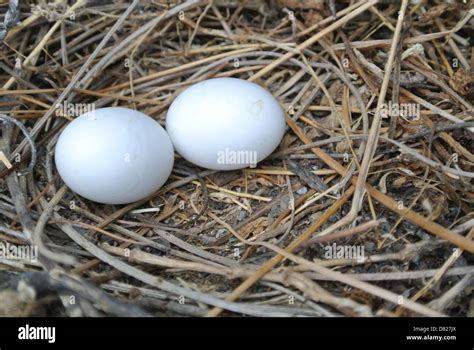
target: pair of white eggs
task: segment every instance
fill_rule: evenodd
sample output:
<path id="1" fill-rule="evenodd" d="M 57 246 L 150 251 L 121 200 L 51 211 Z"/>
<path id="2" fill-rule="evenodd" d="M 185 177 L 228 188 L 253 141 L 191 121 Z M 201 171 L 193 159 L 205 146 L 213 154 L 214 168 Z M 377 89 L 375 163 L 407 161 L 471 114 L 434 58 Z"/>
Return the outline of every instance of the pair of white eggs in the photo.
<path id="1" fill-rule="evenodd" d="M 201 167 L 217 170 L 231 170 L 254 166 L 273 152 L 282 139 L 285 128 L 284 113 L 277 100 L 266 90 L 254 83 L 234 78 L 217 78 L 200 82 L 191 86 L 178 95 L 169 108 L 166 119 L 166 131 L 154 120 L 141 112 L 121 107 L 102 108 L 80 115 L 66 127 L 59 137 L 55 151 L 55 162 L 60 176 L 73 191 L 86 198 L 97 202 L 109 204 L 125 204 L 145 198 L 159 189 L 167 180 L 171 173 L 174 161 L 174 149 L 185 159 Z"/>

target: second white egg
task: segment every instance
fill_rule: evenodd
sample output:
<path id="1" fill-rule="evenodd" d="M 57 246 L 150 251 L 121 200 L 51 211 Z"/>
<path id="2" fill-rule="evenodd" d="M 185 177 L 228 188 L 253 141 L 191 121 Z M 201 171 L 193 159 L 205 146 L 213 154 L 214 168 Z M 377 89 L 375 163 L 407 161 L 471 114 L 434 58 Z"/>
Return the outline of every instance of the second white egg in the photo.
<path id="1" fill-rule="evenodd" d="M 167 114 L 166 129 L 177 152 L 190 162 L 205 168 L 217 170 L 231 170 L 254 166 L 273 152 L 280 142 L 284 134 L 285 128 L 285 120 L 284 113 L 278 102 L 268 91 L 256 84 L 248 81 L 234 78 L 216 78 L 203 81 L 193 85 L 181 93 L 172 103 Z"/>

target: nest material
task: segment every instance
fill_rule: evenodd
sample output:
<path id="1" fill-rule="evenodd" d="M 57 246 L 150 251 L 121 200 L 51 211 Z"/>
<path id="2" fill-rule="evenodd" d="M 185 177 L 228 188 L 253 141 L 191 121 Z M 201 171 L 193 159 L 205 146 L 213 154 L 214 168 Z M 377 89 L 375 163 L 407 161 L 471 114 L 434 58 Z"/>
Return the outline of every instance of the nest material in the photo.
<path id="1" fill-rule="evenodd" d="M 81 1 L 28 2 L 1 4 L 4 41 L 2 45 L 0 105 L 3 124 L 1 146 L 0 240 L 14 245 L 39 247 L 39 261 L 9 260 L 1 261 L 2 315 L 98 316 L 102 315 L 143 316 L 155 315 L 352 316 L 473 315 L 472 292 L 474 235 L 472 211 L 473 193 L 473 53 L 469 41 L 473 31 L 472 0 L 464 4 L 446 4 L 440 1 L 323 2 L 269 1 L 185 1 Z M 288 129 L 279 148 L 256 168 L 230 172 L 217 172 L 198 169 L 177 156 L 175 169 L 167 184 L 159 192 L 142 201 L 125 206 L 102 205 L 82 199 L 66 188 L 57 174 L 52 156 L 57 136 L 74 115 L 56 113 L 58 104 L 94 104 L 95 108 L 118 105 L 138 109 L 163 124 L 168 106 L 187 85 L 222 75 L 252 80 L 271 91 L 287 112 Z M 22 123 L 22 132 L 11 119 Z"/>

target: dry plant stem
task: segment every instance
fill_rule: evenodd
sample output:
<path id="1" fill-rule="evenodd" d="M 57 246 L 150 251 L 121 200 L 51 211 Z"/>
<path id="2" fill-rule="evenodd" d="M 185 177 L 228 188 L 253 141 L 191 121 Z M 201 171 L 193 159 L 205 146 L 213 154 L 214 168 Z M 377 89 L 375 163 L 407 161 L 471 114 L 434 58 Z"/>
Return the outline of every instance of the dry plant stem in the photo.
<path id="1" fill-rule="evenodd" d="M 70 93 L 79 81 L 79 80 L 89 67 L 93 61 L 110 39 L 116 31 L 123 23 L 128 15 L 132 12 L 136 5 L 138 4 L 139 0 L 134 0 L 133 2 L 112 27 L 88 58 L 71 80 L 67 86 L 62 92 L 55 102 L 38 122 L 36 122 L 31 132 L 32 138 L 36 137 L 41 128 L 48 122 L 49 118 L 53 115 L 57 105 L 61 104 Z M 24 148 L 24 140 L 17 148 L 14 153 L 19 152 Z M 76 3 L 69 11 L 73 10 L 74 6 L 79 5 L 85 1 L 81 0 Z M 62 22 L 58 21 L 55 26 L 60 24 Z M 49 39 L 46 37 L 42 40 Z M 54 29 L 54 25 L 52 29 Z M 3 87 L 7 89 L 9 88 Z"/>
<path id="2" fill-rule="evenodd" d="M 26 28 L 35 21 L 42 16 L 38 13 L 34 13 L 17 25 L 9 30 L 9 31 L 6 36 L 3 40 L 6 41 L 12 36 L 23 29 L 24 28 Z M 52 4 L 57 5 L 55 4 L 59 4 L 64 0 L 55 0 Z"/>
<path id="3" fill-rule="evenodd" d="M 222 257 L 223 256 L 213 254 L 202 249 L 200 249 L 194 246 L 193 245 L 182 240 L 173 235 L 161 230 L 155 229 L 154 231 L 161 237 L 166 240 L 180 248 L 185 250 L 191 252 L 196 255 L 206 259 L 208 261 L 214 261 L 221 265 L 228 266 L 235 266 L 239 265 L 238 262 L 228 258 Z"/>
<path id="4" fill-rule="evenodd" d="M 319 236 L 308 240 L 302 244 L 298 249 L 298 251 L 302 249 L 315 244 L 329 241 L 350 236 L 355 234 L 362 233 L 367 233 L 372 229 L 379 226 L 385 220 L 380 219 L 378 220 L 372 220 L 357 226 L 349 229 L 336 232 L 332 234 L 320 237 Z"/>
<path id="5" fill-rule="evenodd" d="M 57 30 L 63 21 L 62 19 L 58 19 L 54 25 L 50 29 L 47 34 L 46 34 L 35 48 L 27 57 L 23 62 L 22 66 L 26 68 L 29 64 L 34 64 L 39 54 L 47 43 L 56 30 Z M 74 5 L 69 8 L 65 14 L 67 16 L 86 3 L 86 0 L 78 0 Z M 11 77 L 2 87 L 7 90 L 11 88 L 15 81 L 15 77 Z"/>
<path id="6" fill-rule="evenodd" d="M 163 15 L 148 22 L 117 45 L 109 52 L 95 65 L 93 69 L 86 74 L 80 83 L 80 87 L 86 87 L 95 74 L 99 72 L 109 64 L 113 63 L 114 60 L 123 55 L 128 51 L 127 46 L 134 42 L 136 40 L 142 35 L 146 33 L 149 29 L 157 26 L 161 20 L 167 19 L 178 14 L 181 11 L 185 11 L 203 2 L 200 0 L 187 0 L 186 2 L 174 7 L 169 11 Z M 112 89 L 127 87 L 130 83 L 126 83 L 115 87 Z M 138 83 L 142 81 L 141 79 L 136 79 L 133 83 Z M 181 65 L 180 70 L 185 69 Z M 150 76 L 145 77 L 151 79 Z"/>
<path id="7" fill-rule="evenodd" d="M 148 82 L 158 78 L 164 77 L 172 74 L 182 72 L 188 69 L 196 67 L 208 62 L 211 62 L 217 59 L 233 57 L 238 54 L 243 53 L 254 51 L 254 47 L 245 47 L 247 48 L 238 49 L 228 52 L 226 52 L 209 57 L 187 63 L 180 66 L 171 68 L 156 72 L 146 76 L 134 79 L 133 83 L 136 84 Z M 128 83 L 118 84 L 112 87 L 101 90 L 102 93 L 116 90 L 123 89 L 129 87 L 129 81 Z M 187 83 L 192 83 L 192 81 L 187 81 Z"/>
<path id="8" fill-rule="evenodd" d="M 316 272 L 331 278 L 335 281 L 341 282 L 369 293 L 395 304 L 400 304 L 400 296 L 384 289 L 367 283 L 339 272 L 334 271 L 289 253 L 279 247 L 266 243 L 265 245 L 274 250 L 281 255 L 282 255 L 291 260 Z M 405 299 L 401 305 L 401 306 L 425 316 L 436 317 L 445 316 L 445 315 L 408 299 Z"/>
<path id="9" fill-rule="evenodd" d="M 129 276 L 147 284 L 162 290 L 176 295 L 180 295 L 200 302 L 215 306 L 220 308 L 238 311 L 234 308 L 228 302 L 215 297 L 211 295 L 193 291 L 176 285 L 161 278 L 142 271 L 108 254 L 102 249 L 98 247 L 86 239 L 70 225 L 66 224 L 60 224 L 63 231 L 75 242 L 87 251 L 98 258 L 100 260 L 112 266 L 116 269 Z M 335 304 L 338 298 L 332 297 L 332 300 L 329 296 L 325 298 Z M 63 218 L 55 213 L 54 218 L 59 221 L 63 221 Z M 305 280 L 302 275 L 299 280 Z"/>
<path id="10" fill-rule="evenodd" d="M 212 2 L 209 2 L 204 9 L 200 15 L 196 23 L 196 25 L 191 35 L 189 36 L 188 41 L 186 47 L 186 51 L 188 51 L 191 49 L 192 43 L 199 27 L 199 25 L 206 14 L 211 7 L 212 6 L 214 11 L 214 8 L 217 12 L 218 10 L 213 6 Z M 231 36 L 230 34 L 229 37 Z"/>
<path id="11" fill-rule="evenodd" d="M 304 36 L 308 34 L 333 21 L 335 16 L 331 16 L 324 19 L 319 22 L 318 22 L 304 30 L 296 34 L 296 38 L 299 38 Z M 350 13 L 359 7 L 363 4 L 363 2 L 359 2 L 351 5 L 345 8 L 338 12 L 337 12 L 335 17 L 336 19 L 346 15 L 346 14 Z M 284 40 L 287 41 L 289 40 Z"/>
<path id="12" fill-rule="evenodd" d="M 341 198 L 335 202 L 309 227 L 295 240 L 285 249 L 289 252 L 291 252 L 307 239 L 322 225 L 349 199 L 353 192 L 354 187 L 351 187 L 345 191 Z M 256 273 L 248 278 L 233 291 L 226 299 L 230 301 L 234 301 L 243 293 L 254 284 L 263 276 L 284 259 L 283 255 L 277 255 L 265 263 L 258 269 Z M 205 316 L 212 317 L 218 316 L 223 310 L 220 308 L 214 308 Z"/>
<path id="13" fill-rule="evenodd" d="M 449 307 L 456 297 L 457 297 L 471 285 L 474 277 L 474 271 L 472 271 L 462 278 L 462 279 L 439 298 L 434 300 L 429 304 L 432 308 L 441 312 Z M 450 270 L 446 271 L 449 273 Z"/>
<path id="14" fill-rule="evenodd" d="M 7 176 L 6 182 L 11 195 L 12 201 L 16 210 L 20 223 L 22 224 L 24 237 L 26 240 L 30 241 L 33 235 L 34 229 L 34 223 L 27 208 L 26 200 L 20 186 L 17 175 L 17 174 L 13 172 Z M 7 157 L 10 153 L 10 146 L 9 144 L 11 136 L 12 131 L 10 125 L 4 125 L 2 132 L 2 137 L 0 140 L 0 149 Z"/>
<path id="15" fill-rule="evenodd" d="M 133 262 L 138 262 L 166 268 L 181 270 L 189 270 L 219 275 L 225 276 L 230 279 L 243 278 L 247 278 L 255 273 L 255 268 L 239 265 L 227 267 L 219 267 L 211 266 L 205 263 L 184 261 L 166 258 L 147 253 L 137 249 L 134 249 L 129 252 L 129 260 Z M 284 274 L 277 271 L 272 271 L 262 277 L 263 280 L 270 281 L 286 285 L 290 285 L 304 293 L 314 300 L 323 302 L 340 309 L 342 305 L 356 309 L 363 307 L 349 303 L 341 298 L 334 297 L 316 285 L 300 273 L 285 270 Z M 109 253 L 120 256 L 124 256 L 124 251 L 119 248 L 104 244 L 102 248 Z M 360 315 L 367 315 L 369 311 L 363 311 Z"/>
<path id="16" fill-rule="evenodd" d="M 294 224 L 295 218 L 295 209 L 296 211 L 295 204 L 295 199 L 293 193 L 293 189 L 292 189 L 290 177 L 287 174 L 286 179 L 286 181 L 290 203 L 291 214 L 290 215 L 290 221 L 287 228 L 283 234 L 279 239 L 277 243 L 278 244 L 284 240 L 290 232 Z M 285 168 L 287 168 L 286 162 L 284 162 Z"/>
<path id="17" fill-rule="evenodd" d="M 344 31 L 340 30 L 340 34 L 344 44 L 346 52 L 355 71 L 364 81 L 368 86 L 370 90 L 374 93 L 378 93 L 378 89 L 362 68 L 356 58 L 354 52 Z"/>
<path id="18" fill-rule="evenodd" d="M 397 44 L 395 58 L 395 65 L 393 74 L 394 78 L 392 90 L 392 101 L 395 105 L 399 105 L 399 93 L 400 83 L 401 63 L 401 59 L 403 47 L 404 37 L 403 33 Z M 388 135 L 391 139 L 394 137 L 397 125 L 398 117 L 397 115 L 392 115 L 390 122 L 390 127 Z"/>
<path id="19" fill-rule="evenodd" d="M 429 136 L 434 133 L 464 128 L 469 128 L 474 127 L 474 122 L 462 122 L 455 124 L 438 126 L 434 129 L 417 133 L 400 139 L 396 141 L 386 137 L 379 137 L 384 141 L 391 143 L 399 147 L 404 151 L 409 152 L 418 159 L 429 164 L 434 164 L 432 160 L 421 155 L 410 147 L 406 146 L 400 142 L 416 139 L 425 136 Z M 347 136 L 335 136 L 319 141 L 307 143 L 303 145 L 285 149 L 275 153 L 270 157 L 277 158 L 296 152 L 314 148 L 331 143 L 339 142 L 344 140 Z M 360 134 L 362 135 L 349 135 L 349 138 L 353 140 L 363 140 L 367 139 L 368 135 Z M 440 168 L 445 167 L 440 163 L 436 163 L 436 167 Z M 457 170 L 449 168 L 451 172 Z M 257 169 L 252 171 L 258 171 Z"/>
<path id="20" fill-rule="evenodd" d="M 466 71 L 470 71 L 470 67 L 469 64 L 459 49 L 455 42 L 451 37 L 452 36 L 448 36 L 448 43 L 454 53 L 459 61 L 460 61 L 463 67 Z M 434 20 L 441 30 L 445 31 L 446 29 L 438 17 Z"/>
<path id="21" fill-rule="evenodd" d="M 462 233 L 474 227 L 474 219 L 471 219 L 467 221 L 461 224 L 460 224 L 452 229 L 454 233 L 455 232 L 458 233 Z"/>
<path id="22" fill-rule="evenodd" d="M 128 236 L 141 243 L 155 248 L 161 251 L 186 260 L 201 262 L 205 261 L 207 263 L 211 265 L 219 266 L 221 265 L 213 262 L 214 261 L 219 261 L 220 256 L 215 256 L 207 251 L 208 255 L 206 260 L 198 257 L 202 255 L 201 250 L 197 251 L 199 249 L 190 245 L 194 249 L 190 252 L 196 255 L 193 255 L 177 250 L 167 247 L 152 240 L 148 238 L 142 236 L 138 233 L 127 229 L 120 225 L 114 224 L 109 224 L 108 226 L 113 229 L 122 234 Z M 100 223 L 103 219 L 83 209 L 76 207 L 75 211 L 84 216 L 96 222 Z M 176 245 L 182 249 L 187 250 L 185 246 Z M 231 266 L 235 261 L 228 259 Z M 123 245 L 119 248 L 123 249 L 128 246 Z M 225 258 L 222 258 L 221 262 L 224 261 Z"/>
<path id="23" fill-rule="evenodd" d="M 77 226 L 95 231 L 102 234 L 107 236 L 117 241 L 132 244 L 140 245 L 143 244 L 139 241 L 136 241 L 132 240 L 116 235 L 105 230 L 101 229 L 89 224 L 77 221 L 73 221 L 67 220 L 66 222 L 71 225 L 73 226 Z"/>
<path id="24" fill-rule="evenodd" d="M 418 96 L 403 88 L 400 88 L 400 92 L 405 96 L 417 103 L 437 114 L 455 123 L 460 123 L 464 121 L 456 117 L 442 109 L 430 103 L 424 99 Z M 364 66 L 368 68 L 378 79 L 383 80 L 383 74 L 381 70 L 375 65 L 367 61 L 367 60 L 359 51 L 355 49 L 356 56 Z"/>
<path id="25" fill-rule="evenodd" d="M 55 207 L 63 197 L 67 189 L 67 188 L 64 184 L 54 196 L 48 204 L 42 213 L 38 220 L 34 231 L 32 240 L 35 245 L 37 245 L 40 252 L 42 254 L 49 259 L 53 261 L 67 265 L 72 265 L 76 264 L 76 259 L 69 255 L 59 253 L 55 253 L 49 250 L 44 244 L 42 240 L 41 236 L 44 230 L 45 226 Z"/>
<path id="26" fill-rule="evenodd" d="M 320 264 L 314 263 L 290 253 L 288 248 L 285 250 L 273 244 L 266 242 L 250 242 L 240 237 L 231 226 L 213 214 L 208 213 L 208 215 L 225 227 L 237 238 L 242 242 L 254 246 L 261 245 L 270 249 L 278 253 L 277 257 L 280 256 L 284 257 L 303 266 L 332 279 L 332 280 L 341 282 L 369 293 L 395 304 L 399 304 L 405 308 L 418 313 L 422 315 L 434 317 L 444 316 L 443 314 L 430 309 L 409 299 L 400 303 L 400 296 L 381 288 L 356 279 L 345 274 L 330 270 Z"/>
<path id="27" fill-rule="evenodd" d="M 429 280 L 426 283 L 417 293 L 410 298 L 412 301 L 416 301 L 424 295 L 431 289 L 439 282 L 446 272 L 458 259 L 462 255 L 462 250 L 456 248 L 455 250 L 442 266 L 440 267 L 435 276 L 434 276 Z M 467 236 L 470 240 L 474 235 L 474 229 L 471 229 Z"/>
<path id="28" fill-rule="evenodd" d="M 304 62 L 308 67 L 308 69 L 312 77 L 324 93 L 329 102 L 332 112 L 336 115 L 339 122 L 343 131 L 344 135 L 347 139 L 350 149 L 355 161 L 355 165 L 359 166 L 357 159 L 357 156 L 353 148 L 349 138 L 347 129 L 349 126 L 344 123 L 336 107 L 335 103 L 328 90 L 320 80 L 312 68 L 304 55 L 302 54 L 301 56 Z M 361 151 L 364 146 L 361 146 Z"/>
<path id="29" fill-rule="evenodd" d="M 466 177 L 470 178 L 474 178 L 474 172 L 468 172 L 461 170 L 451 168 L 439 163 L 432 160 L 431 159 L 420 154 L 413 149 L 399 142 L 383 137 L 379 138 L 390 143 L 398 147 L 403 151 L 413 156 L 417 159 L 437 170 L 440 170 L 453 175 Z M 442 133 L 441 136 L 442 138 Z"/>
<path id="30" fill-rule="evenodd" d="M 408 3 L 408 0 L 403 0 L 399 14 L 390 50 L 390 54 L 385 67 L 385 73 L 384 77 L 378 98 L 378 101 L 373 121 L 370 130 L 356 185 L 356 189 L 354 193 L 351 210 L 347 216 L 347 221 L 352 221 L 358 213 L 362 204 L 366 181 L 371 162 L 377 146 L 381 122 L 381 113 L 388 87 L 393 64 L 397 51 L 398 42 L 403 25 L 403 21 Z M 344 219 L 340 221 L 346 221 Z"/>
<path id="31" fill-rule="evenodd" d="M 379 139 L 396 146 L 403 152 L 412 156 L 416 159 L 428 165 L 434 169 L 457 176 L 472 178 L 474 177 L 474 173 L 456 169 L 446 166 L 420 154 L 415 149 L 411 148 L 400 142 L 379 135 Z M 308 144 L 279 152 L 273 155 L 274 158 L 296 151 L 315 148 L 315 146 L 342 141 L 348 138 L 352 140 L 364 140 L 368 138 L 368 135 L 360 134 L 358 135 L 350 135 L 337 137 L 333 137 L 320 141 L 308 143 Z M 464 155 L 469 159 L 472 155 L 465 149 L 458 146 L 453 146 L 459 153 Z M 462 126 L 467 128 L 472 126 L 472 123 L 464 123 Z M 449 135 L 447 138 L 443 134 L 439 135 L 444 139 L 452 140 L 452 139 Z M 456 128 L 461 127 L 459 124 Z"/>
<path id="32" fill-rule="evenodd" d="M 142 205 L 157 196 L 158 194 L 165 193 L 170 190 L 179 187 L 188 183 L 198 178 L 198 176 L 207 176 L 216 172 L 213 170 L 206 170 L 198 174 L 192 175 L 187 177 L 173 182 L 165 186 L 158 191 L 158 193 L 155 193 L 142 200 L 132 203 L 118 210 L 101 221 L 97 226 L 99 228 L 104 228 L 111 223 L 122 216 L 134 209 Z M 100 259 L 93 259 L 76 267 L 74 270 L 75 273 L 83 272 L 84 271 L 95 266 L 100 263 Z M 139 237 L 135 236 L 136 237 L 132 237 L 136 239 Z"/>
<path id="33" fill-rule="evenodd" d="M 350 46 L 354 49 L 362 49 L 384 47 L 388 47 L 392 44 L 392 39 L 376 39 L 378 40 L 356 41 L 350 42 Z M 425 34 L 414 37 L 407 38 L 405 42 L 406 44 L 410 44 L 421 43 L 430 41 L 434 39 L 441 38 L 451 33 L 451 31 L 444 31 L 440 32 Z M 339 44 L 335 44 L 329 47 L 329 49 L 336 50 L 345 50 L 345 46 L 344 42 Z"/>
<path id="34" fill-rule="evenodd" d="M 254 81 L 260 78 L 264 75 L 270 72 L 275 68 L 287 60 L 294 56 L 297 52 L 301 52 L 308 47 L 312 45 L 326 35 L 330 33 L 343 25 L 355 17 L 359 15 L 377 3 L 377 0 L 373 0 L 366 2 L 361 2 L 362 5 L 351 12 L 342 18 L 333 23 L 327 27 L 323 29 L 299 45 L 292 51 L 287 52 L 287 53 L 272 63 L 266 66 L 255 74 L 248 80 Z"/>
<path id="35" fill-rule="evenodd" d="M 399 272 L 392 272 L 370 273 L 356 273 L 354 274 L 348 273 L 345 275 L 351 276 L 362 281 L 393 281 L 417 279 L 424 279 L 435 276 L 438 271 L 439 270 L 432 269 L 428 270 L 407 271 Z M 474 266 L 467 266 L 465 267 L 457 267 L 449 269 L 444 276 L 457 276 L 468 275 L 474 272 Z M 303 272 L 303 275 L 307 276 L 316 281 L 327 281 L 332 279 L 328 277 L 314 272 Z M 434 310 L 443 311 L 434 307 L 433 307 Z"/>
<path id="36" fill-rule="evenodd" d="M 440 79 L 440 76 L 431 71 L 426 70 L 426 68 L 422 68 L 417 65 L 404 61 L 403 66 L 414 70 L 422 74 L 432 83 L 437 85 L 452 97 L 462 104 L 465 108 L 469 110 L 473 108 L 472 104 L 468 101 L 467 101 L 456 92 L 446 83 L 445 83 L 443 79 Z"/>
<path id="37" fill-rule="evenodd" d="M 263 285 L 284 293 L 288 295 L 293 296 L 296 300 L 300 301 L 309 307 L 317 311 L 323 316 L 328 317 L 333 317 L 337 315 L 329 311 L 317 304 L 309 300 L 303 296 L 293 291 L 278 284 L 271 282 L 262 282 L 261 284 Z"/>
<path id="38" fill-rule="evenodd" d="M 130 90 L 132 98 L 135 99 L 135 93 L 132 76 L 133 78 L 133 70 L 134 58 L 135 54 L 139 47 L 145 39 L 155 27 L 153 26 L 148 29 L 141 37 L 134 46 L 132 50 L 131 51 L 129 58 L 129 72 Z M 162 15 L 158 17 L 156 24 L 157 24 L 161 21 L 164 14 L 162 14 Z M 134 100 L 132 101 L 134 108 L 135 109 L 136 109 L 136 105 Z M 130 7 L 134 7 L 137 5 L 134 5 Z"/>
<path id="39" fill-rule="evenodd" d="M 311 309 L 294 306 L 289 307 L 272 305 L 265 305 L 247 302 L 232 303 L 221 300 L 227 310 L 232 311 L 239 314 L 248 315 L 256 317 L 297 317 L 318 316 L 325 315 L 332 316 L 332 314 L 313 303 L 309 305 Z M 113 292 L 118 292 L 131 294 L 132 290 L 138 290 L 143 297 L 153 299 L 154 302 L 158 301 L 158 305 L 161 309 L 164 305 L 169 311 L 174 311 L 180 314 L 197 317 L 201 316 L 209 309 L 201 304 L 199 307 L 187 304 L 182 305 L 177 302 L 165 301 L 162 299 L 173 299 L 173 297 L 169 296 L 162 292 L 158 292 L 154 290 L 114 281 L 114 284 L 103 284 L 102 287 Z M 304 301 L 304 298 L 299 295 L 295 299 Z M 248 295 L 249 300 L 254 295 Z M 221 293 L 215 295 L 221 297 Z M 271 295 L 275 295 L 274 291 Z M 282 294 L 277 292 L 276 294 Z"/>
<path id="40" fill-rule="evenodd" d="M 404 217 L 411 222 L 419 226 L 429 232 L 454 244 L 459 247 L 470 252 L 474 252 L 474 242 L 418 214 L 407 208 L 400 208 L 397 202 L 388 196 L 379 191 L 370 185 L 366 185 L 366 189 L 371 196 L 376 200 L 392 211 Z M 338 162 L 325 153 L 322 149 L 316 147 L 311 149 L 314 154 L 315 154 L 328 165 L 335 170 L 342 176 L 345 172 L 345 168 L 341 166 Z M 297 125 L 288 118 L 287 122 L 295 133 L 299 136 L 302 141 L 307 144 L 311 143 L 311 140 L 304 134 L 302 132 Z M 357 177 L 352 177 L 351 181 L 354 185 L 357 181 Z M 324 236 L 324 232 L 319 234 Z M 326 231 L 326 234 L 331 233 Z"/>
<path id="41" fill-rule="evenodd" d="M 49 272 L 24 272 L 14 275 L 13 282 L 17 285 L 22 282 L 31 287 L 38 293 L 53 292 L 68 296 L 67 299 L 69 304 L 69 297 L 73 295 L 78 299 L 83 300 L 87 300 L 97 306 L 101 310 L 112 315 L 124 317 L 150 317 L 151 315 L 135 305 L 121 301 L 113 297 L 106 293 L 101 289 L 86 281 L 80 279 L 74 276 L 69 275 L 58 269 L 54 269 Z"/>
<path id="42" fill-rule="evenodd" d="M 15 119 L 14 119 L 2 114 L 0 114 L 0 121 L 3 121 L 5 123 L 9 123 L 14 125 L 18 127 L 22 132 L 25 137 L 25 140 L 30 144 L 31 150 L 31 159 L 27 169 L 18 173 L 19 176 L 25 175 L 31 172 L 32 172 L 33 169 L 36 163 L 37 157 L 37 152 L 35 144 L 26 127 L 21 123 Z"/>

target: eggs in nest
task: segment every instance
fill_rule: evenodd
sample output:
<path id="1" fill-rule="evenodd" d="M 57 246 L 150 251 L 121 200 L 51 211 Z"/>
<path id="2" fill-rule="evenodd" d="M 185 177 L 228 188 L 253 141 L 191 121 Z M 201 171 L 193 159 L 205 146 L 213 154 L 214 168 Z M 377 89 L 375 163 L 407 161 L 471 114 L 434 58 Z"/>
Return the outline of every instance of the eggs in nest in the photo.
<path id="1" fill-rule="evenodd" d="M 86 113 L 73 120 L 60 134 L 55 151 L 55 162 L 60 176 L 73 191 L 90 200 L 107 204 L 125 204 L 145 198 L 159 189 L 167 180 L 172 170 L 174 159 L 173 145 L 177 152 L 188 161 L 201 167 L 216 170 L 232 170 L 255 166 L 273 152 L 282 139 L 285 129 L 285 119 L 284 112 L 276 99 L 265 89 L 254 83 L 234 78 L 216 78 L 203 81 L 190 86 L 178 95 L 169 108 L 166 118 L 166 131 L 154 120 L 141 112 L 121 107 L 100 108 Z"/>

